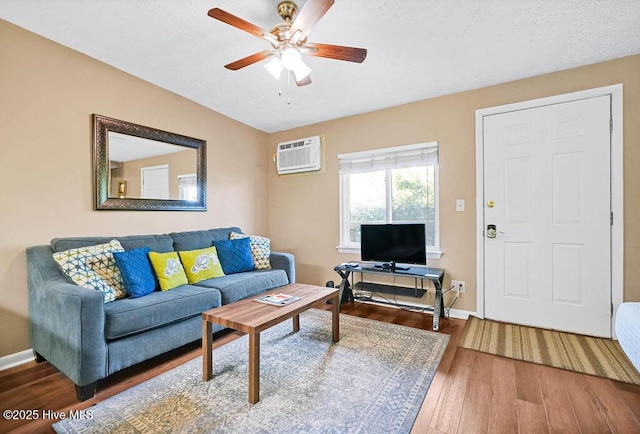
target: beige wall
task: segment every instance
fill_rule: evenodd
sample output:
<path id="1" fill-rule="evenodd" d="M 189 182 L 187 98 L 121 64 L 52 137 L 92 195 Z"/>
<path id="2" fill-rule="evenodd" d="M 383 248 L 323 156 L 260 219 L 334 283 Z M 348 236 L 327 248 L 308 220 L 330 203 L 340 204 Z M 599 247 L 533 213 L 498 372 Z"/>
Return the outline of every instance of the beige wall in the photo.
<path id="1" fill-rule="evenodd" d="M 162 89 L 0 20 L 0 215 L 0 357 L 30 348 L 28 334 L 25 248 L 60 236 L 119 235 L 190 230 L 237 224 L 248 232 L 271 236 L 273 249 L 296 253 L 298 281 L 323 285 L 328 280 L 339 280 L 332 269 L 335 264 L 359 257 L 337 253 L 339 221 L 337 154 L 435 140 L 440 142 L 440 205 L 442 258 L 429 264 L 447 269 L 447 279 L 466 280 L 468 293 L 455 307 L 475 311 L 475 160 L 474 115 L 476 109 L 618 83 L 624 83 L 625 199 L 625 301 L 640 301 L 640 268 L 635 264 L 640 258 L 640 201 L 634 200 L 640 177 L 640 121 L 640 56 L 632 57 L 424 101 L 270 135 L 262 133 Z M 122 212 L 93 210 L 92 169 L 92 112 L 205 140 L 208 145 L 208 212 Z M 277 142 L 315 135 L 325 135 L 324 166 L 320 173 L 278 177 L 271 159 Z M 465 199 L 467 212 L 455 213 L 455 199 Z"/>
<path id="2" fill-rule="evenodd" d="M 451 279 L 466 281 L 466 295 L 456 303 L 455 308 L 476 311 L 475 174 L 475 110 L 484 108 L 619 83 L 624 85 L 624 118 L 625 252 L 624 301 L 640 301 L 640 236 L 640 203 L 637 199 L 640 176 L 640 121 L 640 55 L 423 101 L 360 115 L 317 124 L 270 135 L 269 146 L 273 153 L 278 142 L 316 135 L 324 135 L 325 163 L 323 172 L 278 177 L 274 166 L 269 169 L 269 232 L 276 248 L 296 253 L 298 281 L 322 285 L 329 280 L 339 281 L 338 275 L 331 269 L 338 263 L 359 259 L 359 255 L 339 254 L 335 248 L 339 243 L 339 183 L 337 154 L 438 140 L 440 148 L 440 237 L 443 254 L 441 260 L 429 260 L 429 265 L 446 268 L 446 286 Z M 466 211 L 461 213 L 455 211 L 455 199 L 465 199 Z M 407 297 L 406 301 L 425 302 Z"/>
<path id="3" fill-rule="evenodd" d="M 0 20 L 0 357 L 30 348 L 28 334 L 25 247 L 33 245 L 46 244 L 54 237 L 65 236 L 141 234 L 200 229 L 232 225 L 257 233 L 267 233 L 267 163 L 263 153 L 267 135 L 97 61 Z M 208 148 L 208 212 L 126 212 L 93 210 L 92 169 L 92 112 L 205 140 Z"/>

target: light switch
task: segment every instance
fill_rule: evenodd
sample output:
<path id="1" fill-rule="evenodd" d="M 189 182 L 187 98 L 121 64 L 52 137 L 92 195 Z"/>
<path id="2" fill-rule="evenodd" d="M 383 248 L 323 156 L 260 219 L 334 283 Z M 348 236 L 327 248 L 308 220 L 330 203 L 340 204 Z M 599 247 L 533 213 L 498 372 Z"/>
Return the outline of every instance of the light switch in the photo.
<path id="1" fill-rule="evenodd" d="M 465 200 L 463 199 L 457 199 L 456 202 L 456 210 L 457 212 L 461 212 L 465 211 Z"/>

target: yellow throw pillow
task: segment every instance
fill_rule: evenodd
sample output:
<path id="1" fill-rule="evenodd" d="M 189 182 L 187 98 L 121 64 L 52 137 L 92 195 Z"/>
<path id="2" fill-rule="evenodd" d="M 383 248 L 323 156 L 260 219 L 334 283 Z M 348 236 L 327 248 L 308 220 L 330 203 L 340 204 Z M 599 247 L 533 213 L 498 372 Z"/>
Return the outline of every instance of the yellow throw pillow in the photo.
<path id="1" fill-rule="evenodd" d="M 208 247 L 210 248 L 188 251 L 182 251 L 178 252 L 182 263 L 184 266 L 188 281 L 191 284 L 204 280 L 219 277 L 225 275 L 218 257 L 216 247 Z"/>
<path id="2" fill-rule="evenodd" d="M 182 285 L 189 284 L 183 267 L 181 263 L 177 252 L 160 253 L 154 252 L 150 252 L 149 255 L 152 265 L 159 282 L 161 290 L 164 291 L 169 290 Z"/>

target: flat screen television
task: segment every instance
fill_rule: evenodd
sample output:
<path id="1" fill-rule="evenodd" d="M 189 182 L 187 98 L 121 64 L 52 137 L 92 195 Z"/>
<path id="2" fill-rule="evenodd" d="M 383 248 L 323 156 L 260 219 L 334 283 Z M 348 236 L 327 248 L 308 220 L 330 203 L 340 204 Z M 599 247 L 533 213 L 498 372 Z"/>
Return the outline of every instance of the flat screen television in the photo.
<path id="1" fill-rule="evenodd" d="M 408 267 L 402 267 L 395 264 L 417 264 L 426 265 L 426 253 L 425 224 L 362 224 L 361 229 L 361 260 L 366 261 L 381 262 L 377 267 L 394 271 L 398 269 L 408 269 Z"/>

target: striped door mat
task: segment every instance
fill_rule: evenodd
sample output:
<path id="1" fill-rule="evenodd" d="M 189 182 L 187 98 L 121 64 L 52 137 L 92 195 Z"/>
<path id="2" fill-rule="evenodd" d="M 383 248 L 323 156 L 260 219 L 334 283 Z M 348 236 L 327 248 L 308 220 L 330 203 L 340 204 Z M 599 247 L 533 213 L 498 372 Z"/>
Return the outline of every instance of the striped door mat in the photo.
<path id="1" fill-rule="evenodd" d="M 640 374 L 627 358 L 617 341 L 610 339 L 592 337 L 486 320 L 470 316 L 467 321 L 458 345 L 460 347 L 488 353 L 500 356 L 607 378 L 627 383 L 640 385 Z"/>

